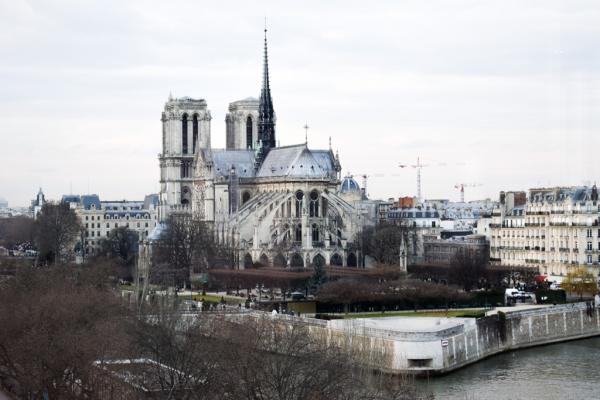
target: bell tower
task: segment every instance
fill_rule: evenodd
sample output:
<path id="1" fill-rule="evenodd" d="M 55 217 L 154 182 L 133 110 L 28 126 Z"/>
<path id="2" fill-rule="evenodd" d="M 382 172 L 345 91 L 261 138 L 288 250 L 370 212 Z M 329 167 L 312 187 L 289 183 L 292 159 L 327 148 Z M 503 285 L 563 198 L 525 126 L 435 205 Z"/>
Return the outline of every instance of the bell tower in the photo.
<path id="1" fill-rule="evenodd" d="M 193 162 L 195 153 L 200 149 L 210 149 L 210 128 L 211 114 L 204 99 L 193 99 L 188 97 L 176 98 L 169 96 L 162 113 L 162 152 L 159 157 L 161 175 L 160 180 L 160 196 L 159 219 L 164 220 L 172 211 L 183 212 L 190 212 L 193 194 Z"/>

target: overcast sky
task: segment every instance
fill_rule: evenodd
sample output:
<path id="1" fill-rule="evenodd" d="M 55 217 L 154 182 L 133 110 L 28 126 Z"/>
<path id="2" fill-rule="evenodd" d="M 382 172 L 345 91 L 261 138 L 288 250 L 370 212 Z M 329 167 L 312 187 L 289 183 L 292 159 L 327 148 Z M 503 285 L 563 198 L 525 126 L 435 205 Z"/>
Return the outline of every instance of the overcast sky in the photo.
<path id="1" fill-rule="evenodd" d="M 398 163 L 415 163 L 418 156 L 430 167 L 423 168 L 423 193 L 426 198 L 460 198 L 453 185 L 460 182 L 481 183 L 480 187 L 467 189 L 467 200 L 497 196 L 498 191 L 553 185 L 575 185 L 600 180 L 600 1 L 479 1 L 267 1 L 46 1 L 0 0 L 0 193 L 12 206 L 27 205 L 41 186 L 50 199 L 69 193 L 98 193 L 104 199 L 138 199 L 159 189 L 158 154 L 161 150 L 161 111 L 169 94 L 206 99 L 212 114 L 212 142 L 214 147 L 225 147 L 225 115 L 229 102 L 260 94 L 263 20 L 268 17 L 271 85 L 277 119 L 277 139 L 284 145 L 304 142 L 304 122 L 309 124 L 309 148 L 327 148 L 329 136 L 340 155 L 345 174 L 385 174 L 368 180 L 371 197 L 384 198 L 416 194 L 416 171 L 398 168 Z"/>

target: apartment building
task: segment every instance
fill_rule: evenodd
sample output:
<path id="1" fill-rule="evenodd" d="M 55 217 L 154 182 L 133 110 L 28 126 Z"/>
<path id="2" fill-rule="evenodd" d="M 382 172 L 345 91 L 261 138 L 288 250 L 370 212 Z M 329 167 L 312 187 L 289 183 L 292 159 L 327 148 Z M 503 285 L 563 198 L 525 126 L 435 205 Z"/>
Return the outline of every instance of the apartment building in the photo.
<path id="1" fill-rule="evenodd" d="M 567 273 L 575 268 L 585 266 L 597 276 L 600 269 L 600 203 L 598 199 L 598 191 L 595 185 L 591 187 L 562 187 L 530 189 L 528 195 L 524 192 L 500 192 L 500 205 L 494 209 L 490 226 L 491 237 L 490 252 L 490 260 L 494 263 L 511 266 L 529 267 L 548 277 L 552 280 L 560 281 Z"/>
<path id="2" fill-rule="evenodd" d="M 79 217 L 84 228 L 84 246 L 86 255 L 94 255 L 99 249 L 101 240 L 107 238 L 112 228 L 125 227 L 137 232 L 140 239 L 146 238 L 157 224 L 158 212 L 158 202 L 159 198 L 157 194 L 147 195 L 143 201 L 130 201 L 126 200 L 114 201 L 101 201 L 98 195 L 64 195 L 62 201 L 69 203 Z"/>

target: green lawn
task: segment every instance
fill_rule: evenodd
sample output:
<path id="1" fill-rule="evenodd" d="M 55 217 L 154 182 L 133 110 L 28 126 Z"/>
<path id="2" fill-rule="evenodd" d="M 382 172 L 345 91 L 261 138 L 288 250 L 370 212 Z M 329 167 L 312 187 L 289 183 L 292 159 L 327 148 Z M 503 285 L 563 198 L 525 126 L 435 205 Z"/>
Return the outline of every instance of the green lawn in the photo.
<path id="1" fill-rule="evenodd" d="M 206 294 L 208 295 L 204 295 L 198 294 L 200 295 L 193 295 L 192 298 L 197 301 L 202 301 L 217 302 L 217 303 L 221 301 L 221 296 Z M 223 296 L 224 300 L 228 303 L 233 303 L 235 304 L 242 303 L 246 300 L 245 299 L 237 297 L 225 296 Z M 182 298 L 188 297 L 186 296 L 182 296 Z"/>
<path id="2" fill-rule="evenodd" d="M 411 317 L 481 317 L 485 315 L 485 309 L 471 309 L 469 310 L 449 310 L 448 312 L 442 311 L 393 311 L 382 313 L 352 313 L 342 315 L 343 319 L 366 318 L 396 317 L 398 316 Z"/>

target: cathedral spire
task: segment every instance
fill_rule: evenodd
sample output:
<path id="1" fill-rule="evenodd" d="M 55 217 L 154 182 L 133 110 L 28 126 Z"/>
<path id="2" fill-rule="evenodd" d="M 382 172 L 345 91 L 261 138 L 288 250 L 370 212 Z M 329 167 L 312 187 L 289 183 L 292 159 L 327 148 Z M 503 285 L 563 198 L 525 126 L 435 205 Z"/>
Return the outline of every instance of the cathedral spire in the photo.
<path id="1" fill-rule="evenodd" d="M 268 60 L 267 39 L 267 30 L 265 25 L 264 34 L 264 55 L 263 68 L 262 85 L 259 106 L 259 113 L 257 126 L 258 130 L 258 137 L 262 142 L 265 157 L 269 149 L 276 146 L 275 131 L 275 115 L 271 96 L 269 78 Z"/>

